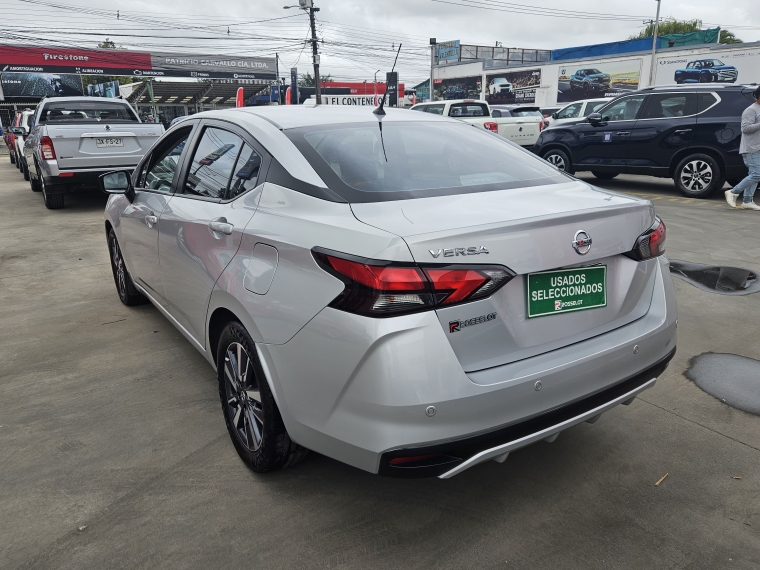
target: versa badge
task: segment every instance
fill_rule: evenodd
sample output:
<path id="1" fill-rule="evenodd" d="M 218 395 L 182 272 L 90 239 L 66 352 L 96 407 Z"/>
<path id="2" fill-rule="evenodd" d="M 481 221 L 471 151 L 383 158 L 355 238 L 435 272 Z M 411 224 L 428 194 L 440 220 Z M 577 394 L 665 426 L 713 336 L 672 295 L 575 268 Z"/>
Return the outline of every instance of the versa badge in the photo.
<path id="1" fill-rule="evenodd" d="M 434 250 L 428 250 L 435 259 L 443 255 L 443 257 L 463 256 L 467 256 L 483 254 L 489 254 L 488 249 L 484 246 L 473 246 L 465 248 L 450 248 Z"/>

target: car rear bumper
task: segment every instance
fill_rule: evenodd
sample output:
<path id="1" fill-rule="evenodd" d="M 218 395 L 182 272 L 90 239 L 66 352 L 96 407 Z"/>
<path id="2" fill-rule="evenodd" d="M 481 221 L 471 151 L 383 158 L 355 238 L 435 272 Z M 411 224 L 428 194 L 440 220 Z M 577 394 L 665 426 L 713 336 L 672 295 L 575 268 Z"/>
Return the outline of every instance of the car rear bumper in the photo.
<path id="1" fill-rule="evenodd" d="M 602 335 L 537 356 L 476 372 L 464 372 L 435 313 L 430 312 L 389 319 L 372 319 L 326 308 L 287 343 L 280 345 L 259 345 L 262 360 L 290 436 L 301 445 L 370 472 L 399 477 L 450 476 L 476 464 L 550 436 L 628 400 L 651 385 L 673 355 L 676 345 L 676 301 L 666 258 L 659 259 L 649 312 L 638 320 Z M 394 459 L 433 454 L 438 455 L 415 462 L 390 462 Z"/>
<path id="2" fill-rule="evenodd" d="M 44 179 L 46 187 L 45 190 L 47 194 L 57 194 L 64 193 L 75 187 L 90 187 L 94 188 L 98 186 L 98 179 L 100 175 L 115 170 L 132 170 L 137 165 L 129 166 L 117 166 L 93 168 L 73 168 L 67 169 L 59 168 L 55 160 L 51 160 L 42 162 L 41 169 L 41 174 Z"/>

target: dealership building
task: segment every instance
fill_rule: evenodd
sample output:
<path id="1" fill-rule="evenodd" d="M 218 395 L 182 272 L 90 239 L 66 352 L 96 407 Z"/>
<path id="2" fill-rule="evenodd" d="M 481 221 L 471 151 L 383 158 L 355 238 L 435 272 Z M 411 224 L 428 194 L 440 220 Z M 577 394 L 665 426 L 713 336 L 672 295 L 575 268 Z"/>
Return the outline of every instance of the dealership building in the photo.
<path id="1" fill-rule="evenodd" d="M 656 55 L 652 57 L 652 38 L 550 51 L 512 49 L 464 45 L 454 42 L 439 44 L 434 52 L 432 70 L 435 99 L 479 98 L 494 103 L 530 103 L 542 107 L 561 106 L 579 99 L 616 97 L 626 92 L 654 85 L 702 82 L 733 84 L 760 84 L 760 42 L 737 44 L 702 43 L 706 40 L 717 41 L 718 29 L 689 34 L 688 42 L 678 35 L 660 37 Z"/>

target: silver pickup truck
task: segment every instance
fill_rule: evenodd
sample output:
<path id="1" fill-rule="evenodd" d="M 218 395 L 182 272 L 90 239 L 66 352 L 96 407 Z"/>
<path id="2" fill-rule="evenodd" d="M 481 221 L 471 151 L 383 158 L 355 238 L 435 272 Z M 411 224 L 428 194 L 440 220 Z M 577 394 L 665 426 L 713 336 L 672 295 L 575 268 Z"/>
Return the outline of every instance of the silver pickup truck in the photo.
<path id="1" fill-rule="evenodd" d="M 128 169 L 136 166 L 145 153 L 164 131 L 161 124 L 143 124 L 128 103 L 122 100 L 87 97 L 59 97 L 43 100 L 37 107 L 29 129 L 29 135 L 24 146 L 23 166 L 28 172 L 32 191 L 42 191 L 45 205 L 49 209 L 63 208 L 65 193 L 77 188 L 96 187 L 99 174 L 116 169 Z"/>

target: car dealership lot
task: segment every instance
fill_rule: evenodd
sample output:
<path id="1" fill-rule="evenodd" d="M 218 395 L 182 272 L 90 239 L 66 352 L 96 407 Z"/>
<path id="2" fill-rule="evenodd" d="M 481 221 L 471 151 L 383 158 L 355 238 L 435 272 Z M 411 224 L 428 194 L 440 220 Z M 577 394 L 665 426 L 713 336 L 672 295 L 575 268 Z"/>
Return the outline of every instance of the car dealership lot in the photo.
<path id="1" fill-rule="evenodd" d="M 130 309 L 119 302 L 111 275 L 102 216 L 105 196 L 72 194 L 64 211 L 48 211 L 3 155 L 0 166 L 0 316 L 0 515 L 0 568 L 119 568 L 189 567 L 328 568 L 643 568 L 756 568 L 760 563 L 760 418 L 732 409 L 699 390 L 683 373 L 692 357 L 705 352 L 728 352 L 759 359 L 760 304 L 756 296 L 729 297 L 706 293 L 676 279 L 680 316 L 678 353 L 661 379 L 630 406 L 615 408 L 594 425 L 584 424 L 566 431 L 552 444 L 541 443 L 513 453 L 504 464 L 488 462 L 451 479 L 396 480 L 374 476 L 316 454 L 292 468 L 266 475 L 253 475 L 239 459 L 227 435 L 219 404 L 216 375 L 199 353 L 149 304 Z M 623 177 L 599 183 L 607 188 L 650 196 L 668 226 L 668 254 L 671 258 L 760 269 L 759 214 L 728 209 L 721 195 L 709 200 L 685 200 L 669 180 Z"/>

